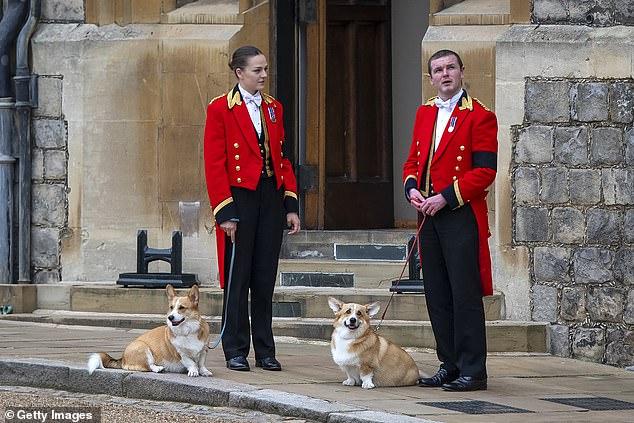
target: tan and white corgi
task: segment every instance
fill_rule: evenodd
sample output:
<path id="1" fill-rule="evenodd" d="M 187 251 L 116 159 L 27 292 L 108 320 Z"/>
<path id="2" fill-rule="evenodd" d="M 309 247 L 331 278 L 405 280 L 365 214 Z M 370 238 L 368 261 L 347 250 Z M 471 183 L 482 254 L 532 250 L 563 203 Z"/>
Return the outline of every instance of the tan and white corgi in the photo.
<path id="1" fill-rule="evenodd" d="M 378 312 L 380 307 L 377 302 L 365 305 L 353 303 L 344 303 L 334 297 L 329 297 L 328 301 L 330 308 L 335 312 L 334 329 L 331 339 L 331 350 L 334 362 L 346 373 L 347 379 L 343 381 L 343 385 L 349 386 L 360 385 L 365 389 L 370 389 L 376 387 L 399 386 L 415 385 L 423 375 L 410 355 L 399 346 L 379 335 L 371 328 L 370 319 Z"/>
<path id="2" fill-rule="evenodd" d="M 199 299 L 199 289 L 197 285 L 192 286 L 186 296 L 177 296 L 173 285 L 167 285 L 166 289 L 170 311 L 166 317 L 166 325 L 155 328 L 137 338 L 128 345 L 120 359 L 115 359 L 103 352 L 92 354 L 89 359 L 87 365 L 90 375 L 98 368 L 112 368 L 136 371 L 168 372 L 181 373 L 187 371 L 188 376 L 212 376 L 211 372 L 205 367 L 209 334 L 209 325 L 201 316 L 198 309 Z"/>

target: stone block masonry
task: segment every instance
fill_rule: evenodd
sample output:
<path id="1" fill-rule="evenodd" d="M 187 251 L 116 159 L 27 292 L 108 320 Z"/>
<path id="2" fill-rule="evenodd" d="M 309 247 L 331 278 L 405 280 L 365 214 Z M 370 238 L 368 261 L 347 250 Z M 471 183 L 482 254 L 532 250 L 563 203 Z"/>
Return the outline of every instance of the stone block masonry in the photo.
<path id="1" fill-rule="evenodd" d="M 61 238 L 68 229 L 68 128 L 61 109 L 63 80 L 60 76 L 39 75 L 39 95 L 41 107 L 35 109 L 32 124 L 33 143 L 32 158 L 32 218 L 31 234 L 32 280 L 36 283 L 52 283 L 59 282 L 61 278 Z"/>
<path id="2" fill-rule="evenodd" d="M 621 366 L 634 365 L 634 343 L 622 341 L 634 339 L 634 172 L 634 80 L 613 79 L 527 78 L 524 123 L 513 128 L 512 184 L 513 244 L 526 247 L 530 250 L 531 310 L 533 320 L 551 322 L 551 350 L 554 354 Z"/>

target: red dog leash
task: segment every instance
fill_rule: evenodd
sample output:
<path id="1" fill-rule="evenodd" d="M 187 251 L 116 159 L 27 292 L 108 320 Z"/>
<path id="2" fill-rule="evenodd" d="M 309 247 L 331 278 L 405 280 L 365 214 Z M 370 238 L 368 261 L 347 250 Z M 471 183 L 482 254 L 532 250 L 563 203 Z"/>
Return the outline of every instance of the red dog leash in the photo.
<path id="1" fill-rule="evenodd" d="M 413 243 L 410 249 L 402 270 L 394 288 L 398 288 L 398 285 L 402 279 L 406 267 L 407 267 L 415 246 L 417 247 L 420 258 L 420 232 L 424 223 L 426 219 L 426 215 L 423 215 L 423 218 L 418 228 L 416 235 L 416 243 Z M 382 314 L 381 318 L 375 329 L 376 333 L 384 320 L 385 316 L 394 296 L 396 293 L 396 289 L 394 289 L 386 306 Z"/>

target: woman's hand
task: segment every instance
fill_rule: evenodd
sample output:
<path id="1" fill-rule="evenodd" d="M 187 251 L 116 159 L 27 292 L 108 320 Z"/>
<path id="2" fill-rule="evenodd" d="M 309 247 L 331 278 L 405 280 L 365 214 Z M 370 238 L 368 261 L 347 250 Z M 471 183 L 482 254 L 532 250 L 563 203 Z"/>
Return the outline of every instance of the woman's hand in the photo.
<path id="1" fill-rule="evenodd" d="M 294 213 L 287 213 L 286 217 L 287 219 L 287 225 L 292 229 L 289 231 L 289 235 L 295 234 L 299 232 L 300 230 L 300 220 L 298 214 L 293 212 Z"/>
<path id="2" fill-rule="evenodd" d="M 232 244 L 233 243 L 235 243 L 235 234 L 237 230 L 237 222 L 233 221 L 226 221 L 220 224 L 220 228 L 225 231 L 226 235 L 230 236 Z"/>

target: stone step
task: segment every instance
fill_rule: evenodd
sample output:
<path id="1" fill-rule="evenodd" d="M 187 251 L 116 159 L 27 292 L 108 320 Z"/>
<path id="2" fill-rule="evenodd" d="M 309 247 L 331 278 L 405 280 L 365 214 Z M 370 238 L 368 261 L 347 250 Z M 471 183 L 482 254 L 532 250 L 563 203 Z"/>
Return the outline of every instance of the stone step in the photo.
<path id="1" fill-rule="evenodd" d="M 393 261 L 404 261 L 407 243 L 410 237 L 415 231 L 408 229 L 388 229 L 384 230 L 357 230 L 335 231 L 306 230 L 292 236 L 284 235 L 280 258 L 284 259 L 325 260 L 364 260 Z"/>
<path id="2" fill-rule="evenodd" d="M 416 322 L 429 320 L 424 294 L 392 294 L 386 289 L 325 288 L 305 287 L 276 287 L 274 294 L 274 316 L 283 317 L 316 318 L 331 318 L 333 314 L 327 303 L 328 296 L 334 296 L 345 302 L 354 302 L 365 304 L 377 301 L 381 306 L 379 317 L 392 298 L 385 318 Z M 69 286 L 66 293 L 60 296 L 50 292 L 52 287 L 47 287 L 46 295 L 50 298 L 68 298 L 59 302 L 58 306 L 38 300 L 38 308 L 56 308 L 70 311 L 85 312 L 98 312 L 152 314 L 166 310 L 166 297 L 164 289 L 136 288 L 125 288 L 112 284 L 87 284 Z M 219 316 L 222 312 L 222 289 L 202 287 L 201 291 L 200 308 L 203 315 Z M 486 320 L 492 321 L 500 319 L 503 299 L 500 293 L 484 298 Z"/>
<path id="3" fill-rule="evenodd" d="M 279 272 L 278 284 L 282 286 L 300 286 L 353 288 L 382 289 L 388 290 L 393 282 L 397 280 L 404 268 L 403 280 L 409 278 L 408 266 L 405 266 L 405 262 L 350 261 L 282 259 L 281 259 L 278 268 Z"/>
<path id="4" fill-rule="evenodd" d="M 55 324 L 112 327 L 136 329 L 149 329 L 164 324 L 166 316 L 159 314 L 138 314 L 83 312 L 39 309 L 31 313 L 0 316 L 0 320 L 5 319 Z M 487 343 L 489 352 L 525 353 L 547 353 L 547 323 L 503 321 L 487 321 Z M 403 347 L 436 348 L 430 322 L 417 322 L 398 320 L 383 320 L 378 333 Z M 332 318 L 282 318 L 278 317 L 273 319 L 274 335 L 306 339 L 329 341 L 332 331 Z M 216 316 L 206 318 L 210 324 L 212 335 L 211 340 L 215 341 L 221 329 L 220 317 Z M 373 325 L 380 321 L 376 320 Z"/>

